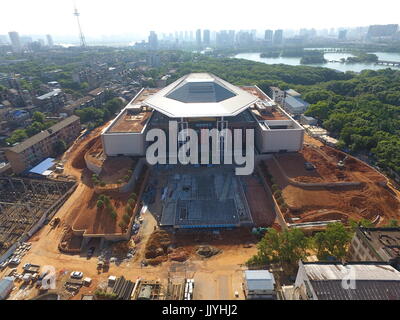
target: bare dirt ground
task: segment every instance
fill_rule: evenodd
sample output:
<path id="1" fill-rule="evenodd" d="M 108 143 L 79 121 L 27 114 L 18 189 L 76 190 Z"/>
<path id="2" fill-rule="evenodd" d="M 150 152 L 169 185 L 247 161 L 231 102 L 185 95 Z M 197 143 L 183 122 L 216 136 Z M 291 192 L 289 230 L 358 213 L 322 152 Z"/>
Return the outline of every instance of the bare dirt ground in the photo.
<path id="1" fill-rule="evenodd" d="M 387 181 L 385 177 L 362 162 L 351 157 L 346 160 L 344 169 L 337 168 L 337 162 L 345 158 L 346 154 L 326 146 L 305 146 L 299 154 L 280 155 L 276 157 L 287 177 L 299 182 L 316 183 L 345 182 L 362 182 L 362 187 L 344 187 L 332 189 L 322 188 L 313 190 L 292 185 L 279 169 L 276 163 L 272 159 L 266 162 L 270 171 L 283 191 L 283 196 L 289 208 L 289 216 L 299 218 L 298 222 L 306 222 L 336 220 L 341 220 L 345 222 L 349 219 L 358 220 L 364 218 L 373 221 L 379 226 L 387 224 L 390 219 L 400 219 L 400 202 L 396 194 L 381 184 Z M 316 171 L 307 171 L 304 167 L 304 162 L 312 162 L 316 167 Z"/>
<path id="2" fill-rule="evenodd" d="M 242 178 L 244 186 L 246 198 L 247 198 L 251 212 L 252 217 L 254 222 L 257 227 L 268 227 L 272 226 L 275 221 L 276 217 L 276 213 L 273 208 L 272 198 L 268 197 L 259 177 L 255 176 L 246 176 Z"/>
<path id="3" fill-rule="evenodd" d="M 75 176 L 79 184 L 75 191 L 55 215 L 61 222 L 56 228 L 46 225 L 28 240 L 32 243 L 32 248 L 23 258 L 18 268 L 18 272 L 22 272 L 22 266 L 26 263 L 32 263 L 42 266 L 49 265 L 55 267 L 57 274 L 57 290 L 63 293 L 63 298 L 80 299 L 82 294 L 89 294 L 94 292 L 99 284 L 106 282 L 110 275 L 122 276 L 133 281 L 139 278 L 150 280 L 160 280 L 166 287 L 169 276 L 180 275 L 195 279 L 196 287 L 194 293 L 196 299 L 235 299 L 235 291 L 238 291 L 240 300 L 244 298 L 242 289 L 243 265 L 257 250 L 255 245 L 257 241 L 248 230 L 237 230 L 217 235 L 188 233 L 188 234 L 171 235 L 175 248 L 181 247 L 190 252 L 189 260 L 182 262 L 168 261 L 156 266 L 143 267 L 141 262 L 144 258 L 144 250 L 146 242 L 157 225 L 156 214 L 147 210 L 143 215 L 143 221 L 138 236 L 141 240 L 136 246 L 137 252 L 133 258 L 117 265 L 112 262 L 109 269 L 105 272 L 97 270 L 97 257 L 100 253 L 97 245 L 93 258 L 88 259 L 85 251 L 81 254 L 63 254 L 58 249 L 58 245 L 63 235 L 65 229 L 73 224 L 75 220 L 85 214 L 87 206 L 94 206 L 93 192 L 90 179 L 92 173 L 85 167 L 84 154 L 99 140 L 98 136 L 104 126 L 97 129 L 82 139 L 77 141 L 64 155 L 64 175 Z M 69 273 L 76 270 L 84 272 L 84 277 L 92 278 L 92 284 L 88 287 L 83 287 L 77 296 L 65 295 L 62 285 L 68 277 Z M 32 288 L 26 289 L 22 288 L 17 284 L 9 299 L 28 299 L 38 295 L 37 289 Z M 211 245 L 221 250 L 219 254 L 208 259 L 198 256 L 195 252 L 197 245 Z M 7 268 L 0 272 L 0 276 L 6 275 L 11 269 Z"/>

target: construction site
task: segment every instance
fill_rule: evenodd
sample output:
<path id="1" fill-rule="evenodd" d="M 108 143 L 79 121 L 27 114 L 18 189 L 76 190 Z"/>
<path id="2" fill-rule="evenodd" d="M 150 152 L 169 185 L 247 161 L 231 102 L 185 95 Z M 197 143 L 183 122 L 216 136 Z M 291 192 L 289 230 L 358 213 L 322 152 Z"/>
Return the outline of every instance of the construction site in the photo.
<path id="1" fill-rule="evenodd" d="M 153 173 L 159 183 L 158 188 L 162 188 L 161 197 L 155 199 L 162 202 L 162 210 L 160 224 L 161 227 L 170 227 L 180 229 L 203 228 L 224 228 L 244 226 L 252 226 L 253 224 L 249 207 L 239 178 L 234 175 L 234 169 L 227 167 L 212 168 L 208 167 L 202 168 L 178 166 L 174 168 L 156 168 Z"/>
<path id="2" fill-rule="evenodd" d="M 0 177 L 0 263 L 9 257 L 19 242 L 24 242 L 41 227 L 44 223 L 48 222 L 72 192 L 76 186 L 76 182 L 66 181 L 37 180 L 33 179 L 5 177 Z"/>
<path id="3" fill-rule="evenodd" d="M 299 153 L 276 155 L 262 163 L 261 167 L 263 172 L 272 176 L 273 181 L 278 187 L 277 194 L 283 199 L 281 208 L 287 223 L 292 226 L 305 226 L 328 221 L 340 221 L 346 223 L 350 220 L 358 221 L 365 218 L 378 226 L 386 224 L 392 219 L 398 219 L 400 212 L 400 203 L 395 191 L 390 186 L 386 177 L 373 168 L 353 157 L 327 146 L 306 145 Z"/>

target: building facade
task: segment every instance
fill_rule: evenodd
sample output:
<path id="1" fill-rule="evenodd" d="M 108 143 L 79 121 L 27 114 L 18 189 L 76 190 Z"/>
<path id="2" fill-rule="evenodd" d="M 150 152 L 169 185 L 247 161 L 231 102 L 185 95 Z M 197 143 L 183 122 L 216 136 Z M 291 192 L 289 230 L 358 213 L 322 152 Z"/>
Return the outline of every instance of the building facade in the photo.
<path id="1" fill-rule="evenodd" d="M 10 164 L 14 173 L 19 174 L 41 162 L 44 159 L 54 155 L 54 144 L 60 140 L 62 140 L 69 146 L 79 135 L 81 130 L 80 119 L 76 116 L 71 116 L 56 124 L 48 129 L 41 132 L 10 148 L 5 150 L 6 157 Z"/>
<path id="2" fill-rule="evenodd" d="M 163 89 L 143 89 L 120 113 L 102 133 L 102 140 L 105 153 L 109 156 L 144 156 L 150 143 L 146 142 L 146 134 L 149 129 L 160 129 L 168 133 L 170 121 L 177 122 L 176 134 L 185 128 L 193 129 L 201 141 L 202 129 L 216 129 L 219 133 L 224 129 L 253 129 L 255 144 L 253 152 L 257 154 L 262 154 L 282 152 L 297 152 L 302 148 L 304 136 L 304 129 L 260 89 L 255 86 L 237 87 L 211 74 L 205 73 L 197 73 L 184 76 Z M 244 150 L 246 147 L 245 130 L 240 138 Z M 178 146 L 182 145 L 183 141 L 178 141 Z"/>
<path id="3" fill-rule="evenodd" d="M 388 263 L 400 271 L 400 228 L 367 228 L 359 227 L 353 237 L 349 251 L 349 258 L 354 261 L 380 261 Z"/>

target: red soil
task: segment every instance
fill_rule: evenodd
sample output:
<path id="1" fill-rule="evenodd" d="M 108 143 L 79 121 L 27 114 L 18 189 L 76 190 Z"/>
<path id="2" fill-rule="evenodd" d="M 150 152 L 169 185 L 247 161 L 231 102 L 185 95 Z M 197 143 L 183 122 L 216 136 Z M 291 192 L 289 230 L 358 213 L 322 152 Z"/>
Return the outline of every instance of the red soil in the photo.
<path id="1" fill-rule="evenodd" d="M 296 181 L 313 183 L 330 182 L 360 182 L 364 184 L 359 187 L 345 187 L 332 189 L 322 188 L 311 190 L 291 185 L 281 172 L 276 164 L 272 159 L 265 162 L 269 170 L 283 191 L 283 196 L 289 208 L 289 216 L 301 219 L 295 222 L 305 222 L 335 220 L 347 221 L 348 219 L 359 220 L 363 218 L 371 220 L 379 219 L 379 225 L 387 224 L 390 219 L 400 219 L 400 201 L 387 187 L 383 186 L 386 178 L 378 172 L 354 158 L 347 159 L 343 170 L 337 168 L 336 163 L 347 155 L 332 148 L 324 146 L 319 148 L 306 146 L 299 154 L 290 154 L 277 156 L 278 161 L 288 177 Z M 307 161 L 313 163 L 316 167 L 315 171 L 306 171 L 303 163 Z"/>

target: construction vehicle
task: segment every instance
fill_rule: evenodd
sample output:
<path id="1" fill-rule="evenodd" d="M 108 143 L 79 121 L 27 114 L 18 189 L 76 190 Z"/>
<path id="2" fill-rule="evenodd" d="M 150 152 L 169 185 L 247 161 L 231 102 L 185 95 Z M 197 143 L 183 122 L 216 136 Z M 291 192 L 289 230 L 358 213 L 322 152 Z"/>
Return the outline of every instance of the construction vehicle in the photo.
<path id="1" fill-rule="evenodd" d="M 347 161 L 348 157 L 347 155 L 343 160 L 341 160 L 337 163 L 337 167 L 340 169 L 344 169 L 345 167 L 346 159 Z"/>
<path id="2" fill-rule="evenodd" d="M 39 265 L 29 264 L 31 263 L 26 263 L 23 267 L 24 272 L 27 273 L 38 273 L 40 269 L 40 266 Z"/>
<path id="3" fill-rule="evenodd" d="M 252 230 L 252 234 L 257 235 L 255 236 L 260 236 L 260 237 L 264 236 L 268 229 L 263 227 L 259 227 L 257 228 L 253 228 Z"/>

